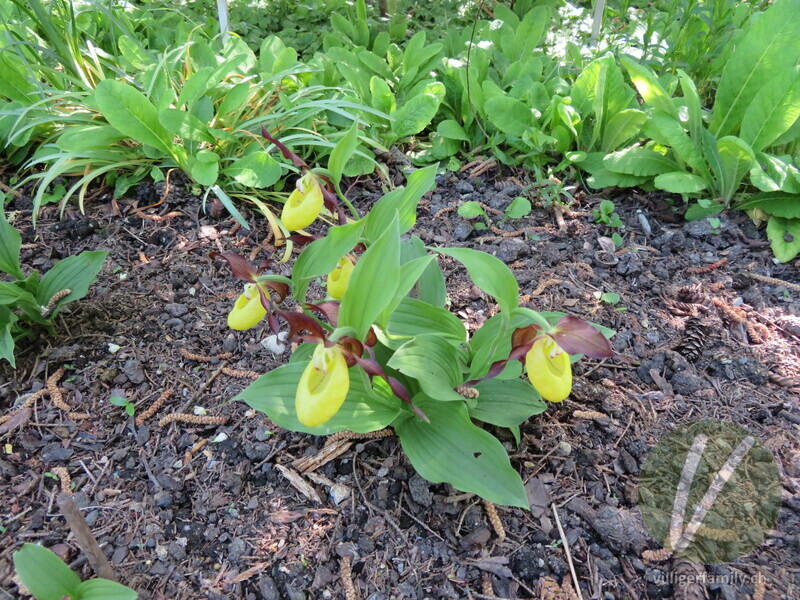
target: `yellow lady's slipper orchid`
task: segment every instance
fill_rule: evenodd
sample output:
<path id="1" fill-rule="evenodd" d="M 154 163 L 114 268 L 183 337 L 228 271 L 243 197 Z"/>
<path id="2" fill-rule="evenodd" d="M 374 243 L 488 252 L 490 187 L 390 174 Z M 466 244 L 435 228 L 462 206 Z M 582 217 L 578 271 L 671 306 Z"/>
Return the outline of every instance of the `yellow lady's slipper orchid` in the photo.
<path id="1" fill-rule="evenodd" d="M 295 406 L 298 419 L 302 424 L 308 427 L 315 427 L 323 424 L 330 420 L 340 409 L 348 393 L 350 384 L 348 368 L 341 348 L 337 346 L 328 349 L 321 343 L 315 350 L 311 360 L 301 376 L 296 393 Z"/>
<path id="2" fill-rule="evenodd" d="M 296 187 L 285 204 L 281 215 L 281 219 L 286 228 L 292 231 L 303 229 L 315 221 L 323 208 L 323 193 L 319 181 L 313 173 L 309 172 L 298 181 Z"/>
<path id="3" fill-rule="evenodd" d="M 228 315 L 227 323 L 230 328 L 236 330 L 244 330 L 252 328 L 256 325 L 263 319 L 267 312 L 261 301 L 259 290 L 257 284 L 251 283 L 245 284 L 245 290 L 236 300 L 233 308 Z M 268 297 L 269 293 L 264 290 Z"/>
<path id="4" fill-rule="evenodd" d="M 347 289 L 354 265 L 349 255 L 344 255 L 338 262 L 336 266 L 327 277 L 326 283 L 328 294 L 335 299 L 342 299 Z"/>
<path id="5" fill-rule="evenodd" d="M 571 390 L 572 384 L 572 376 L 570 356 L 549 335 L 537 339 L 526 355 L 526 365 L 528 378 L 533 386 L 545 400 L 552 402 L 560 402 L 567 398 Z"/>

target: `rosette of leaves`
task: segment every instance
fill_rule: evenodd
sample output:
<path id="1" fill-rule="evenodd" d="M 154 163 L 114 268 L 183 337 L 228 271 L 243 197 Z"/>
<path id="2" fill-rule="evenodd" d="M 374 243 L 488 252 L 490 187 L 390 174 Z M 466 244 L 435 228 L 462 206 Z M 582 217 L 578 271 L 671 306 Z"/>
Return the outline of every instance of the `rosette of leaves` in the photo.
<path id="1" fill-rule="evenodd" d="M 415 223 L 417 205 L 423 194 L 434 187 L 435 166 L 411 173 L 406 187 L 387 193 L 362 220 L 330 228 L 326 236 L 308 244 L 296 261 L 292 275 L 292 291 L 297 301 L 304 304 L 310 282 L 332 271 L 340 257 L 351 252 L 361 252 L 341 302 L 307 303 L 305 316 L 286 315 L 290 338 L 299 343 L 289 363 L 263 375 L 236 397 L 288 429 L 319 435 L 341 431 L 370 432 L 393 426 L 409 459 L 421 476 L 432 482 L 446 482 L 499 504 L 528 507 L 524 486 L 501 443 L 483 424 L 507 428 L 519 440 L 519 424 L 546 409 L 546 404 L 531 384 L 521 379 L 523 360 L 539 331 L 556 331 L 555 323 L 565 321 L 563 313 L 538 313 L 519 306 L 519 287 L 511 271 L 496 257 L 470 248 L 426 248 L 418 236 L 406 236 Z M 296 405 L 307 400 L 307 390 L 298 391 L 299 382 L 309 380 L 310 363 L 321 344 L 347 355 L 349 387 L 341 404 L 327 421 L 309 428 L 298 420 Z M 446 287 L 436 254 L 461 263 L 474 283 L 496 301 L 500 310 L 469 339 L 463 323 L 445 308 Z M 557 336 L 557 342 L 575 358 L 578 350 L 596 356 L 611 356 L 606 337 L 586 322 Z M 332 384 L 344 378 L 334 373 L 316 379 Z M 515 332 L 534 331 L 533 335 L 519 341 Z"/>

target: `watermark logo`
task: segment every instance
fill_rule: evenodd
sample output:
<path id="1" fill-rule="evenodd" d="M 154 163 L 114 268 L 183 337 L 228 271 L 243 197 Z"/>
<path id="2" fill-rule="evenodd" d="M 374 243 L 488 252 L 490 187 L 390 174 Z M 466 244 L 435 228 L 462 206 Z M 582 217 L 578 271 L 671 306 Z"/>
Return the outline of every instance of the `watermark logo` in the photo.
<path id="1" fill-rule="evenodd" d="M 676 429 L 659 441 L 648 457 L 640 473 L 639 492 L 640 509 L 646 526 L 655 539 L 674 554 L 698 563 L 709 564 L 731 562 L 750 552 L 761 543 L 767 533 L 775 524 L 781 500 L 781 486 L 778 472 L 772 453 L 759 442 L 754 435 L 739 426 L 715 420 L 702 420 Z"/>

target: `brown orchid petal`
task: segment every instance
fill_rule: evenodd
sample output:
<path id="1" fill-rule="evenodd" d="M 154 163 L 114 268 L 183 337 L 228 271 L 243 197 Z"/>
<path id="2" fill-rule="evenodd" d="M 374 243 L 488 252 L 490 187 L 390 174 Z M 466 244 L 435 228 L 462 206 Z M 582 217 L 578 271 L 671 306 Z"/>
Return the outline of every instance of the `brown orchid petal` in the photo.
<path id="1" fill-rule="evenodd" d="M 307 309 L 318 313 L 324 316 L 333 327 L 337 327 L 338 323 L 338 314 L 340 303 L 332 301 L 322 302 L 323 303 L 313 304 L 308 303 L 303 307 Z"/>
<path id="2" fill-rule="evenodd" d="M 292 311 L 284 311 L 280 310 L 276 313 L 289 324 L 289 329 L 288 338 L 293 341 L 304 341 L 314 343 L 323 343 L 326 338 L 325 332 L 321 324 L 314 318 L 306 314 Z M 309 332 L 304 334 L 303 332 Z"/>
<path id="3" fill-rule="evenodd" d="M 373 327 L 370 327 L 367 333 L 367 336 L 364 343 L 367 346 L 371 348 L 379 341 Z"/>
<path id="4" fill-rule="evenodd" d="M 536 337 L 540 334 L 541 328 L 537 325 L 533 324 L 522 328 L 516 329 L 512 335 L 512 348 L 533 342 Z"/>
<path id="5" fill-rule="evenodd" d="M 568 315 L 561 318 L 553 331 L 549 334 L 563 350 L 570 354 L 583 354 L 591 358 L 608 358 L 615 354 L 608 339 L 592 325 L 573 316 Z"/>
<path id="6" fill-rule="evenodd" d="M 351 337 L 345 337 L 338 340 L 338 345 L 345 350 L 346 353 L 349 353 L 357 357 L 361 357 L 364 351 L 364 347 L 362 343 L 356 339 Z"/>
<path id="7" fill-rule="evenodd" d="M 279 238 L 283 241 L 291 241 L 296 245 L 300 247 L 304 246 L 322 237 L 320 234 L 314 234 L 310 235 L 298 234 L 296 233 L 287 237 Z"/>
<path id="8" fill-rule="evenodd" d="M 262 126 L 261 130 L 262 136 L 277 147 L 286 159 L 291 161 L 294 166 L 306 170 L 310 170 L 308 164 L 301 158 L 284 144 L 269 134 L 267 130 Z"/>
<path id="9" fill-rule="evenodd" d="M 210 252 L 209 257 L 213 259 L 222 258 L 227 262 L 231 269 L 234 277 L 243 281 L 254 282 L 258 272 L 245 258 L 233 252 L 220 253 L 218 252 Z"/>
<path id="10" fill-rule="evenodd" d="M 280 325 L 276 315 L 271 313 L 268 316 L 268 323 L 272 332 L 276 335 L 280 332 Z"/>
<path id="11" fill-rule="evenodd" d="M 266 291 L 261 285 L 256 285 L 258 290 L 261 304 L 266 311 L 268 312 L 272 311 L 273 305 L 269 295 Z"/>
<path id="12" fill-rule="evenodd" d="M 276 296 L 275 302 L 279 303 L 285 299 L 289 292 L 289 287 L 286 283 L 274 281 L 265 281 L 261 284 L 268 287 L 275 292 Z"/>

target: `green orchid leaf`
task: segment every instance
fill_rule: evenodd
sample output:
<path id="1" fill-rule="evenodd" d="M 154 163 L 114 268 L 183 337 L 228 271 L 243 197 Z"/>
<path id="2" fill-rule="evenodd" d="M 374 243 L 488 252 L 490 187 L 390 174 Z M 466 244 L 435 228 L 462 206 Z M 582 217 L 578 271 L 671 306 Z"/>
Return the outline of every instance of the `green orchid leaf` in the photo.
<path id="1" fill-rule="evenodd" d="M 339 311 L 339 327 L 354 327 L 358 340 L 364 340 L 370 327 L 394 299 L 400 282 L 400 241 L 397 216 L 382 236 L 365 251 L 353 270 L 348 287 L 342 299 Z"/>
<path id="2" fill-rule="evenodd" d="M 96 578 L 82 583 L 78 586 L 78 596 L 79 600 L 136 600 L 138 597 L 138 593 L 128 587 L 116 582 L 100 578 Z"/>
<path id="3" fill-rule="evenodd" d="M 501 260 L 487 253 L 467 248 L 436 248 L 433 250 L 451 257 L 462 263 L 466 267 L 471 280 L 482 290 L 496 299 L 502 311 L 509 311 L 518 305 L 519 299 L 519 289 L 516 279 L 511 271 Z"/>
<path id="4" fill-rule="evenodd" d="M 495 504 L 530 508 L 521 478 L 511 465 L 506 451 L 497 439 L 471 422 L 466 405 L 462 403 L 447 403 L 428 400 L 419 402 L 418 406 L 431 421 L 427 423 L 416 417 L 408 417 L 394 424 L 404 450 L 420 476 L 434 483 L 446 482 L 463 491 L 473 493 Z"/>
<path id="5" fill-rule="evenodd" d="M 466 352 L 438 334 L 420 334 L 397 349 L 389 361 L 388 366 L 409 377 L 416 379 L 420 387 L 427 395 L 440 401 L 463 401 L 463 397 L 454 390 L 463 383 L 466 366 Z"/>
<path id="6" fill-rule="evenodd" d="M 14 553 L 13 560 L 17 575 L 22 583 L 37 600 L 61 600 L 65 597 L 78 598 L 78 588 L 81 583 L 79 577 L 53 552 L 41 546 L 25 543 L 20 550 Z"/>
<path id="7" fill-rule="evenodd" d="M 547 405 L 532 385 L 526 381 L 517 378 L 508 380 L 492 379 L 480 382 L 474 386 L 479 392 L 476 406 L 469 410 L 471 418 L 503 427 L 511 427 L 519 425 L 532 416 L 543 412 L 547 409 Z"/>
<path id="8" fill-rule="evenodd" d="M 66 289 L 72 290 L 69 294 L 59 301 L 59 307 L 84 297 L 88 292 L 90 285 L 94 282 L 97 275 L 101 270 L 108 253 L 104 251 L 84 251 L 77 255 L 63 259 L 57 263 L 41 278 L 36 293 L 36 301 L 44 307 L 56 293 Z"/>

